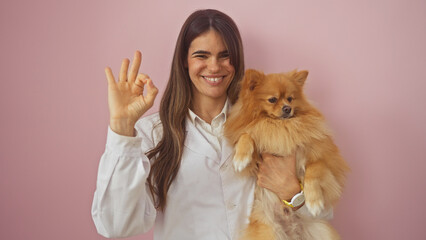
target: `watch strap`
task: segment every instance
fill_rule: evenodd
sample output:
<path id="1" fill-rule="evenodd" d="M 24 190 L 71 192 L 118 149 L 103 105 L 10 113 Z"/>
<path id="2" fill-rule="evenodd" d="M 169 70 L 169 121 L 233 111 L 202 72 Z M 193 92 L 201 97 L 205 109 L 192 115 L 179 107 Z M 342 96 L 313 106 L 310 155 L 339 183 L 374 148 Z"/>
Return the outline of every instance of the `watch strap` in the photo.
<path id="1" fill-rule="evenodd" d="M 299 195 L 303 194 L 303 186 L 300 182 L 299 185 L 300 183 L 301 192 L 298 193 L 294 196 L 293 197 L 290 202 L 286 201 L 287 200 L 282 200 L 284 204 L 292 208 L 293 208 L 295 207 L 294 204 L 295 197 L 296 199 Z M 296 208 L 297 207 L 299 206 L 296 206 Z"/>

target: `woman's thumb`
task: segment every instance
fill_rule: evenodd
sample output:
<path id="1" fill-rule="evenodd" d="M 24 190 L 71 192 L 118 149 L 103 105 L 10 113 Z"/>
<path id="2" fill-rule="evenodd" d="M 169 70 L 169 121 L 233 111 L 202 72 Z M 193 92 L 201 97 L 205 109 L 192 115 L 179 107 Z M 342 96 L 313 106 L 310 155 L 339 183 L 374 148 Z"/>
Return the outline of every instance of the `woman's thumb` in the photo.
<path id="1" fill-rule="evenodd" d="M 148 79 L 147 82 L 147 86 L 146 90 L 147 90 L 146 100 L 151 106 L 153 103 L 155 98 L 158 93 L 158 89 L 157 88 L 153 83 L 151 79 Z"/>

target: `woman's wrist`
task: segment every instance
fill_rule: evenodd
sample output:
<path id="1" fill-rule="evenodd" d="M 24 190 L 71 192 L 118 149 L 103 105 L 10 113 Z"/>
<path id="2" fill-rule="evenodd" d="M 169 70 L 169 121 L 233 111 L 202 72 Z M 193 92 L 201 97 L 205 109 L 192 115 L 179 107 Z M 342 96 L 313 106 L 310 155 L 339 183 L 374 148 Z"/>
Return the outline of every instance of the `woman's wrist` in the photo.
<path id="1" fill-rule="evenodd" d="M 136 124 L 132 121 L 120 119 L 110 119 L 110 126 L 111 130 L 120 135 L 133 137 L 136 136 L 134 127 L 135 125 Z"/>

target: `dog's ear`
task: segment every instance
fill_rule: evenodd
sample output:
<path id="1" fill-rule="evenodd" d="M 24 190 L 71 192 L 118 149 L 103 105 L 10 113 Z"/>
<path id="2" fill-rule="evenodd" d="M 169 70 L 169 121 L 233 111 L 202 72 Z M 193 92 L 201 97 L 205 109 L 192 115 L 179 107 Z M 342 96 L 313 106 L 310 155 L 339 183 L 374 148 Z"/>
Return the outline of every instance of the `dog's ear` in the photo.
<path id="1" fill-rule="evenodd" d="M 263 79 L 264 75 L 264 73 L 253 69 L 249 69 L 247 70 L 246 70 L 243 81 L 243 89 L 247 89 L 251 91 L 253 91 L 260 83 L 261 79 Z"/>
<path id="2" fill-rule="evenodd" d="M 289 73 L 289 74 L 294 81 L 300 86 L 303 87 L 304 84 L 307 78 L 309 72 L 306 70 L 296 71 L 298 70 L 294 70 Z"/>

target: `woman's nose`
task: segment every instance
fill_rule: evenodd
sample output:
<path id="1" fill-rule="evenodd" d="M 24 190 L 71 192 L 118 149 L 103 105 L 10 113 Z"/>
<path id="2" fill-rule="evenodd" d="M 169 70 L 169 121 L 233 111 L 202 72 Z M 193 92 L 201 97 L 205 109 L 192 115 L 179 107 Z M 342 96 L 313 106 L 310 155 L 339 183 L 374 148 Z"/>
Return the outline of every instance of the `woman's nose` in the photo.
<path id="1" fill-rule="evenodd" d="M 217 59 L 213 57 L 212 57 L 208 63 L 208 70 L 213 73 L 216 72 L 218 72 L 220 69 L 220 65 Z"/>

